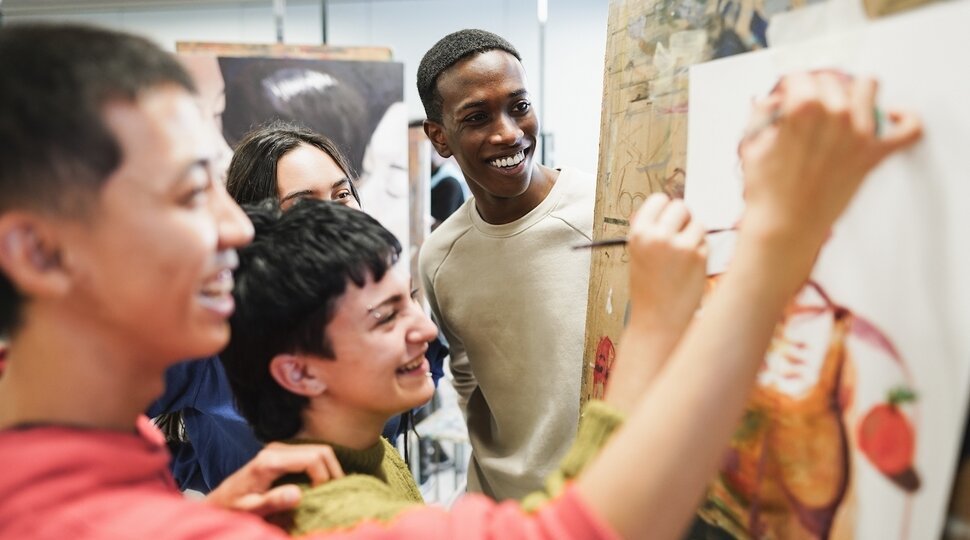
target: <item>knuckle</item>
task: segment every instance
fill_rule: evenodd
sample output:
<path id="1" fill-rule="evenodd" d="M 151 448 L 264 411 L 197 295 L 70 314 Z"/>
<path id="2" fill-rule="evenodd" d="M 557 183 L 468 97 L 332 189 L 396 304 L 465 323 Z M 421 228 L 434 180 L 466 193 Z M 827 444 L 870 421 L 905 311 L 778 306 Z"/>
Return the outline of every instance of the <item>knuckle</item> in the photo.
<path id="1" fill-rule="evenodd" d="M 809 120 L 813 120 L 819 118 L 824 113 L 824 108 L 821 102 L 816 99 L 803 98 L 798 100 L 792 107 L 790 114 L 793 120 L 801 122 Z"/>
<path id="2" fill-rule="evenodd" d="M 853 114 L 851 110 L 847 107 L 839 107 L 832 112 L 832 116 L 835 123 L 842 128 L 850 128 L 853 124 Z"/>

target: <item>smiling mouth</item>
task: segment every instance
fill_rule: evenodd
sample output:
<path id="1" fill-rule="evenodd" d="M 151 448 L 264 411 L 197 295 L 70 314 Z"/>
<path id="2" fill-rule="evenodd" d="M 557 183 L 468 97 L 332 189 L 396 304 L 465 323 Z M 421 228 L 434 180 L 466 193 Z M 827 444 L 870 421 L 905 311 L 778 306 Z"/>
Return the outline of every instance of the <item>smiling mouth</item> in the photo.
<path id="1" fill-rule="evenodd" d="M 513 168 L 519 165 L 525 158 L 526 149 L 524 149 L 511 156 L 495 159 L 488 162 L 492 166 L 500 168 Z"/>
<path id="2" fill-rule="evenodd" d="M 423 356 L 419 356 L 417 359 L 397 369 L 396 372 L 398 374 L 407 374 L 412 373 L 420 369 L 424 365 L 425 359 Z"/>
<path id="3" fill-rule="evenodd" d="M 225 315 L 231 314 L 234 307 L 232 292 L 234 285 L 232 271 L 228 269 L 224 269 L 211 279 L 207 281 L 199 291 L 197 295 L 202 305 L 209 309 Z"/>

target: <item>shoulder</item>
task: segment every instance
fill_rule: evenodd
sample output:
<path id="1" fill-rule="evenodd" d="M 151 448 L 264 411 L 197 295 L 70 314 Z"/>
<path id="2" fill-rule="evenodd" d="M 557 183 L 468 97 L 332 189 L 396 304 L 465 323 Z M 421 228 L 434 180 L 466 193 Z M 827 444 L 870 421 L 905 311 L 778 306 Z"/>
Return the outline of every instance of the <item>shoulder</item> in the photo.
<path id="1" fill-rule="evenodd" d="M 560 220 L 573 229 L 580 235 L 588 239 L 592 239 L 593 218 L 596 195 L 596 179 L 594 175 L 569 167 L 562 167 L 557 183 L 561 183 L 562 195 L 558 204 L 551 215 Z"/>
<path id="2" fill-rule="evenodd" d="M 419 267 L 422 275 L 430 279 L 441 264 L 448 256 L 456 243 L 474 228 L 468 214 L 473 209 L 474 199 L 470 198 L 463 203 L 456 211 L 430 234 L 420 248 L 419 257 Z"/>
<path id="3" fill-rule="evenodd" d="M 596 190 L 596 175 L 571 167 L 563 167 L 560 171 L 558 182 L 563 182 L 564 192 L 565 198 L 570 201 L 582 201 L 592 203 L 595 198 Z"/>
<path id="4" fill-rule="evenodd" d="M 404 510 L 418 504 L 407 499 L 376 478 L 368 475 L 354 474 L 318 486 L 306 488 L 301 499 L 301 504 L 294 513 L 291 534 L 305 534 L 312 531 L 323 531 L 351 527 L 365 521 L 371 520 L 388 521 Z"/>

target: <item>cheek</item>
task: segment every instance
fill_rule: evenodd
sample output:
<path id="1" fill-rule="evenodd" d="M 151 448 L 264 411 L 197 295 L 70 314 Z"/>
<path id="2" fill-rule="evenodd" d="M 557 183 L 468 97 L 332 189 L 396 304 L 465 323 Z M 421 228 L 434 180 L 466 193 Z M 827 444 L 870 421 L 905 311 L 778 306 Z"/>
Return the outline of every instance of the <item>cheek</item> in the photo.
<path id="1" fill-rule="evenodd" d="M 152 246 L 151 250 L 145 250 L 145 255 L 152 253 L 153 274 L 164 280 L 160 283 L 170 283 L 174 286 L 184 286 L 199 287 L 207 272 L 214 272 L 215 268 L 211 267 L 217 250 L 218 233 L 212 220 L 197 216 L 185 216 L 184 218 L 172 220 L 166 228 L 159 227 L 143 232 L 145 240 L 143 246 Z"/>
<path id="2" fill-rule="evenodd" d="M 538 118 L 534 115 L 530 115 L 529 117 L 522 119 L 519 124 L 520 127 L 526 134 L 534 136 L 538 134 L 539 130 L 539 123 Z"/>

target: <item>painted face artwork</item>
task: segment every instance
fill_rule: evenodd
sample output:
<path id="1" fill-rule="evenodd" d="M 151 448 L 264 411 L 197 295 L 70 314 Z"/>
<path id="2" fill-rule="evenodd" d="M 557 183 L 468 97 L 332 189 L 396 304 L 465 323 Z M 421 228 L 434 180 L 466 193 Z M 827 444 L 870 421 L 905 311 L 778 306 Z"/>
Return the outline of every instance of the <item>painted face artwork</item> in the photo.
<path id="1" fill-rule="evenodd" d="M 335 314 L 327 328 L 327 335 L 335 358 L 314 360 L 327 384 L 328 399 L 347 407 L 385 417 L 410 410 L 427 402 L 433 395 L 434 385 L 429 375 L 430 366 L 424 355 L 430 341 L 437 335 L 437 329 L 418 303 L 412 299 L 408 279 L 392 268 L 377 283 L 370 277 L 362 288 L 350 283 L 345 293 L 336 303 Z"/>
<path id="2" fill-rule="evenodd" d="M 538 166 L 535 155 L 539 130 L 539 122 L 532 104 L 523 67 L 515 57 L 503 51 L 493 50 L 464 59 L 443 73 L 437 81 L 437 88 L 442 100 L 442 124 L 447 147 L 458 162 L 472 191 L 478 199 L 489 197 L 510 198 L 521 196 L 529 190 L 533 176 Z"/>
<path id="3" fill-rule="evenodd" d="M 743 419 L 732 440 L 719 475 L 708 491 L 708 502 L 699 513 L 704 520 L 735 537 L 843 538 L 851 536 L 852 515 L 856 510 L 853 494 L 859 468 L 857 454 L 893 483 L 903 497 L 919 489 L 920 479 L 914 465 L 915 428 L 906 405 L 916 400 L 903 362 L 886 336 L 863 318 L 832 301 L 818 284 L 809 281 L 790 301 L 776 327 Z M 877 382 L 883 396 L 861 400 L 857 373 L 859 361 L 885 361 L 900 368 L 896 377 Z M 867 381 L 870 393 L 876 381 Z"/>
<path id="4" fill-rule="evenodd" d="M 114 134 L 122 150 L 123 162 L 106 182 L 90 218 L 63 224 L 68 239 L 64 260 L 75 286 L 74 307 L 97 327 L 110 329 L 120 350 L 141 357 L 149 350 L 170 364 L 178 359 L 207 356 L 218 352 L 230 338 L 227 320 L 234 308 L 231 294 L 236 257 L 234 249 L 252 239 L 252 225 L 214 176 L 212 140 L 195 98 L 181 88 L 163 86 L 143 92 L 135 103 L 108 103 L 104 113 L 105 123 Z"/>
<path id="5" fill-rule="evenodd" d="M 777 326 L 763 365 L 758 377 L 759 386 L 771 389 L 794 399 L 804 399 L 819 382 L 835 326 L 835 311 L 814 287 L 804 287 L 786 309 L 784 323 Z"/>
<path id="6" fill-rule="evenodd" d="M 327 153 L 311 145 L 302 144 L 280 158 L 277 165 L 277 193 L 283 210 L 291 207 L 296 201 L 305 198 L 338 202 L 359 210 L 360 206 L 352 194 L 349 177 Z"/>

